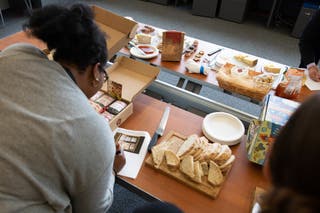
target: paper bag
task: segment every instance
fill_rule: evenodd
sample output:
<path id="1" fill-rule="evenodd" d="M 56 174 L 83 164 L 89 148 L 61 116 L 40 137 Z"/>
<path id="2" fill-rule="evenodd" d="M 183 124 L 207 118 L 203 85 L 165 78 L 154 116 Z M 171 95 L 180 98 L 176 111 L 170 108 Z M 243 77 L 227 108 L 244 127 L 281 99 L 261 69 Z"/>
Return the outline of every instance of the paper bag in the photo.
<path id="1" fill-rule="evenodd" d="M 183 52 L 184 40 L 184 34 L 183 32 L 173 31 L 164 31 L 163 34 L 162 48 L 161 59 L 163 61 L 180 61 Z"/>

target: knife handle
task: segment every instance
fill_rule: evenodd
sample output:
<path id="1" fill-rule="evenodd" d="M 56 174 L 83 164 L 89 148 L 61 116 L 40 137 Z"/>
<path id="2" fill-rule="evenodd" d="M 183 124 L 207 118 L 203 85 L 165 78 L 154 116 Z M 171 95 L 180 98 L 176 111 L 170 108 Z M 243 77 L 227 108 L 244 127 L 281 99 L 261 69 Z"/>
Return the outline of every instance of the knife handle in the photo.
<path id="1" fill-rule="evenodd" d="M 152 138 L 148 146 L 148 152 L 151 152 L 152 147 L 157 143 L 159 135 L 156 133 L 155 133 Z"/>
<path id="2" fill-rule="evenodd" d="M 216 50 L 215 50 L 208 53 L 208 54 L 206 55 L 211 56 L 221 51 L 223 49 L 221 48 Z"/>

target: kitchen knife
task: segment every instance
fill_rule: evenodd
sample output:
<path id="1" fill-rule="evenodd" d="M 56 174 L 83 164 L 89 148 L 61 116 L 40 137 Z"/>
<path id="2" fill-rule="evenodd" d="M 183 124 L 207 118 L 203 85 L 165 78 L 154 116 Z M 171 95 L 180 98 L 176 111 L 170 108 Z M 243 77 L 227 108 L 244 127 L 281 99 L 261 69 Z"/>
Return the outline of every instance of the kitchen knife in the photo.
<path id="1" fill-rule="evenodd" d="M 169 116 L 170 108 L 171 107 L 167 106 L 164 111 L 158 127 L 151 140 L 148 147 L 148 152 L 151 152 L 152 147 L 157 143 L 158 137 L 161 137 L 163 134 L 167 121 Z"/>
<path id="2" fill-rule="evenodd" d="M 220 48 L 218 49 L 208 53 L 208 54 L 206 55 L 211 56 L 221 51 L 223 48 Z"/>

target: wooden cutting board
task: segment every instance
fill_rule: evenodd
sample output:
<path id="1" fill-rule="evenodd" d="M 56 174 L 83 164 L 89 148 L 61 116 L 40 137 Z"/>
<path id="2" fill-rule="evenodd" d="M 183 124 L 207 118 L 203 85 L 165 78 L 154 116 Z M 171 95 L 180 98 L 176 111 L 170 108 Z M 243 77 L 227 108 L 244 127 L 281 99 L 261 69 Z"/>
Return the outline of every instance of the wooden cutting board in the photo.
<path id="1" fill-rule="evenodd" d="M 151 154 L 145 161 L 147 165 L 155 169 L 164 174 L 169 176 L 186 185 L 214 199 L 218 197 L 219 193 L 223 186 L 223 182 L 220 186 L 214 186 L 209 183 L 207 179 L 207 176 L 203 176 L 202 179 L 202 183 L 197 183 L 193 181 L 188 177 L 185 175 L 178 169 L 174 171 L 168 168 L 164 159 L 163 161 L 158 169 L 154 167 L 154 163 Z M 171 131 L 163 138 L 162 143 L 165 143 L 171 140 L 179 140 L 183 142 L 186 138 L 186 137 L 180 134 L 173 131 Z M 230 167 L 224 174 L 224 182 L 226 178 L 232 167 Z"/>

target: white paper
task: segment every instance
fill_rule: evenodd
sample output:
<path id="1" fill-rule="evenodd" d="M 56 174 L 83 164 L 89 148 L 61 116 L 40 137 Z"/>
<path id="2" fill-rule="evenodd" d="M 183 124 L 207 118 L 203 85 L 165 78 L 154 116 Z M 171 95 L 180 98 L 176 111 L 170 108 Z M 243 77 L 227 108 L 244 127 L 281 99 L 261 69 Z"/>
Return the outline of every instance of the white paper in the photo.
<path id="1" fill-rule="evenodd" d="M 312 80 L 309 76 L 309 74 L 306 70 L 306 74 L 307 78 L 305 84 L 310 90 L 320 90 L 320 82 L 316 82 Z"/>
<path id="2" fill-rule="evenodd" d="M 125 135 L 137 137 L 141 136 L 145 137 L 145 138 L 140 149 L 139 153 L 135 153 L 127 151 L 124 151 L 124 152 L 126 159 L 126 164 L 118 174 L 118 175 L 128 177 L 134 179 L 136 178 L 138 174 L 143 162 L 146 155 L 148 146 L 150 142 L 151 138 L 148 132 L 144 131 L 137 131 L 120 128 L 118 128 L 114 131 L 114 135 L 116 135 L 116 133 L 121 133 Z"/>

